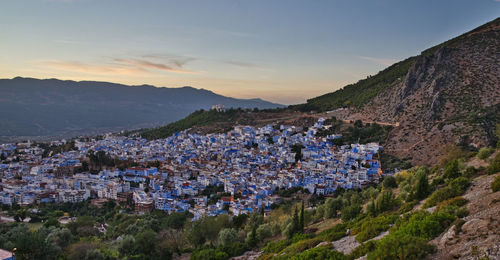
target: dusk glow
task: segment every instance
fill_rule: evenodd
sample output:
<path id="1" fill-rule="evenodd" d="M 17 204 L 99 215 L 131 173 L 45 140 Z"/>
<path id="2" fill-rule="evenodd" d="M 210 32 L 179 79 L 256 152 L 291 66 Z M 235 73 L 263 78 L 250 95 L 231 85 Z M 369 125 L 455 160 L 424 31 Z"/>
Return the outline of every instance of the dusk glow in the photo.
<path id="1" fill-rule="evenodd" d="M 309 98 L 335 90 L 345 85 L 374 74 L 391 64 L 410 56 L 418 55 L 420 51 L 458 35 L 497 17 L 500 12 L 500 2 L 489 0 L 408 1 L 390 0 L 346 1 L 205 1 L 58 0 L 5 0 L 0 2 L 0 78 L 27 77 L 106 81 L 129 84 L 147 84 L 170 87 L 190 86 L 211 90 L 217 93 L 238 98 L 260 98 L 285 104 L 301 103 Z"/>

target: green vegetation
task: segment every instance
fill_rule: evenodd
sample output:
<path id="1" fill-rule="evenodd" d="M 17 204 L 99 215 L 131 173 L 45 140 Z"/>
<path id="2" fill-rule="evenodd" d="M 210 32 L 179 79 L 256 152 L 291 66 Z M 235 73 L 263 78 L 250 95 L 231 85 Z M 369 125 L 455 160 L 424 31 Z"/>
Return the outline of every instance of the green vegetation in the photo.
<path id="1" fill-rule="evenodd" d="M 326 111 L 344 107 L 358 107 L 366 103 L 376 96 L 392 86 L 396 83 L 401 81 L 407 73 L 410 67 L 414 62 L 416 58 L 412 57 L 397 63 L 385 69 L 374 76 L 371 76 L 366 79 L 361 80 L 354 84 L 348 85 L 339 90 L 311 99 L 307 100 L 307 103 L 298 105 L 290 106 L 290 108 L 302 111 Z"/>
<path id="2" fill-rule="evenodd" d="M 192 113 L 186 117 L 182 119 L 164 126 L 152 129 L 148 129 L 140 132 L 138 134 L 145 138 L 149 139 L 153 139 L 166 138 L 176 133 L 196 126 L 217 125 L 224 125 L 223 130 L 227 130 L 228 127 L 231 127 L 227 124 L 234 122 L 240 117 L 244 110 L 240 109 L 231 109 L 221 112 L 212 109 L 207 111 L 203 110 L 198 110 Z"/>
<path id="3" fill-rule="evenodd" d="M 496 177 L 491 185 L 491 188 L 493 192 L 495 192 L 500 191 L 500 175 Z"/>
<path id="4" fill-rule="evenodd" d="M 482 160 L 484 160 L 486 159 L 492 154 L 493 150 L 492 148 L 484 147 L 482 148 L 478 151 L 477 157 Z"/>
<path id="5" fill-rule="evenodd" d="M 341 133 L 342 137 L 335 139 L 331 140 L 334 144 L 338 145 L 342 145 L 356 143 L 364 144 L 372 142 L 385 143 L 389 132 L 392 130 L 392 126 L 383 126 L 376 123 L 369 124 L 371 123 L 364 124 L 359 120 L 355 121 L 352 125 L 335 119 L 335 117 L 331 118 L 332 123 L 332 127 L 327 130 L 320 130 L 315 136 L 324 136 Z"/>
<path id="6" fill-rule="evenodd" d="M 489 175 L 490 174 L 494 174 L 498 172 L 500 172 L 500 153 L 497 153 L 493 160 L 490 164 L 487 171 Z"/>

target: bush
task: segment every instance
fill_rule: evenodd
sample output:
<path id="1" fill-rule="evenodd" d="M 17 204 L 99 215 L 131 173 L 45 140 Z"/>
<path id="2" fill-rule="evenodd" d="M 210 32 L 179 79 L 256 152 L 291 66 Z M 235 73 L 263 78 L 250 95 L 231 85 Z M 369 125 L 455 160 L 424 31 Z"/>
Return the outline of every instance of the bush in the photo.
<path id="1" fill-rule="evenodd" d="M 445 200 L 455 197 L 455 191 L 449 187 L 446 187 L 439 189 L 432 193 L 428 198 L 423 207 L 426 208 L 434 206 L 438 203 Z"/>
<path id="2" fill-rule="evenodd" d="M 361 213 L 362 207 L 358 204 L 353 204 L 349 206 L 343 208 L 341 212 L 341 217 L 343 221 L 347 221 L 355 218 Z"/>
<path id="3" fill-rule="evenodd" d="M 430 214 L 424 211 L 417 212 L 419 213 L 411 215 L 409 219 L 401 224 L 400 224 L 399 228 L 396 233 L 406 234 L 417 237 L 423 238 L 428 240 L 433 238 L 437 236 L 443 232 L 455 219 L 455 217 L 445 213 L 439 212 L 438 213 Z"/>
<path id="4" fill-rule="evenodd" d="M 427 255 L 435 250 L 434 246 L 428 244 L 426 240 L 422 238 L 412 236 L 405 234 L 397 233 L 399 234 L 391 234 L 381 239 L 377 246 L 376 250 L 368 254 L 367 259 L 371 260 L 374 259 L 424 259 L 426 255 Z"/>
<path id="5" fill-rule="evenodd" d="M 383 181 L 382 183 L 384 188 L 397 188 L 398 184 L 397 186 L 396 180 L 394 176 L 385 176 Z"/>
<path id="6" fill-rule="evenodd" d="M 317 238 L 313 238 L 311 239 L 303 240 L 296 243 L 290 245 L 281 251 L 281 253 L 283 253 L 286 255 L 295 255 L 307 249 L 315 247 L 315 246 L 321 242 L 321 240 Z"/>
<path id="7" fill-rule="evenodd" d="M 451 161 L 445 166 L 444 173 L 444 177 L 448 179 L 452 179 L 457 177 L 461 175 L 460 174 L 459 163 L 457 159 L 455 159 Z"/>
<path id="8" fill-rule="evenodd" d="M 239 238 L 236 230 L 231 228 L 224 228 L 219 231 L 218 237 L 218 241 L 219 245 L 228 245 L 234 242 L 237 242 Z"/>
<path id="9" fill-rule="evenodd" d="M 285 248 L 291 244 L 291 240 L 287 239 L 283 239 L 285 240 L 277 241 L 272 241 L 268 242 L 266 246 L 263 248 L 263 252 L 266 253 L 277 253 L 281 251 Z"/>
<path id="10" fill-rule="evenodd" d="M 488 168 L 487 173 L 490 174 L 494 174 L 498 172 L 500 172 L 500 153 L 497 153 L 497 154 L 493 160 Z"/>
<path id="11" fill-rule="evenodd" d="M 323 246 L 319 247 L 306 250 L 303 252 L 288 259 L 297 260 L 321 260 L 325 259 L 332 260 L 345 260 L 349 258 L 340 252 L 333 250 L 327 248 Z"/>
<path id="12" fill-rule="evenodd" d="M 465 192 L 470 183 L 469 179 L 464 177 L 460 177 L 450 181 L 447 187 L 442 188 L 437 190 L 431 194 L 424 205 L 424 208 L 435 206 L 438 203 L 452 198 L 456 196 L 461 195 Z"/>
<path id="13" fill-rule="evenodd" d="M 191 254 L 191 260 L 225 260 L 229 258 L 229 255 L 225 252 L 221 251 L 217 249 L 201 249 L 203 250 L 196 251 Z"/>
<path id="14" fill-rule="evenodd" d="M 450 188 L 454 189 L 456 194 L 459 195 L 463 194 L 466 190 L 470 184 L 470 182 L 468 178 L 464 177 L 460 177 L 450 181 L 449 186 Z"/>
<path id="15" fill-rule="evenodd" d="M 484 147 L 480 149 L 477 155 L 477 157 L 482 160 L 483 160 L 487 159 L 492 153 L 494 151 L 490 148 Z"/>
<path id="16" fill-rule="evenodd" d="M 437 209 L 438 211 L 440 207 L 448 206 L 448 205 L 460 207 L 465 205 L 465 204 L 469 201 L 464 198 L 460 196 L 458 196 L 451 199 L 446 200 L 437 204 Z"/>
<path id="17" fill-rule="evenodd" d="M 495 192 L 500 191 L 500 175 L 496 177 L 491 185 L 492 191 Z"/>
<path id="18" fill-rule="evenodd" d="M 347 224 L 343 223 L 341 223 L 336 225 L 329 229 L 322 231 L 318 236 L 321 240 L 326 241 L 335 241 L 345 236 L 346 236 L 347 226 Z"/>
<path id="19" fill-rule="evenodd" d="M 379 235 L 383 231 L 389 229 L 390 224 L 392 224 L 398 219 L 398 215 L 381 215 L 374 218 L 369 218 L 371 217 L 366 218 L 362 221 L 352 230 L 352 234 L 356 234 L 356 241 L 363 242 Z"/>

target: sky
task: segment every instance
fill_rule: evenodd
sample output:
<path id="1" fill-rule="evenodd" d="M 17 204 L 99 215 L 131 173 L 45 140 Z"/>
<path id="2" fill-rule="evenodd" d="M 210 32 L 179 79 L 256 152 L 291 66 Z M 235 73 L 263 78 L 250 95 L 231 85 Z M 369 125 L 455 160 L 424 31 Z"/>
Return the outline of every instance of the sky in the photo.
<path id="1" fill-rule="evenodd" d="M 309 98 L 330 92 L 374 74 L 397 61 L 416 55 L 426 49 L 479 26 L 500 16 L 500 0 L 279 0 L 180 0 L 176 1 L 162 0 L 0 0 L 0 78 L 26 77 L 105 81 L 134 85 L 150 84 L 161 87 L 176 87 L 189 86 L 211 90 L 219 94 L 240 98 L 259 98 L 284 104 L 303 103 Z"/>

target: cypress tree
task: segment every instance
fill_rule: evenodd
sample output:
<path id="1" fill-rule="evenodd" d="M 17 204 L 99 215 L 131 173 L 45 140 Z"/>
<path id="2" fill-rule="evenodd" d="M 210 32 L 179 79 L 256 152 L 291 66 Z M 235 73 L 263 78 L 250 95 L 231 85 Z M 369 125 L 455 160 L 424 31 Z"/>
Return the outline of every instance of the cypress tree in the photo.
<path id="1" fill-rule="evenodd" d="M 304 201 L 302 201 L 302 205 L 300 215 L 300 217 L 299 221 L 300 225 L 299 231 L 302 232 L 304 231 L 305 222 L 304 217 Z"/>

